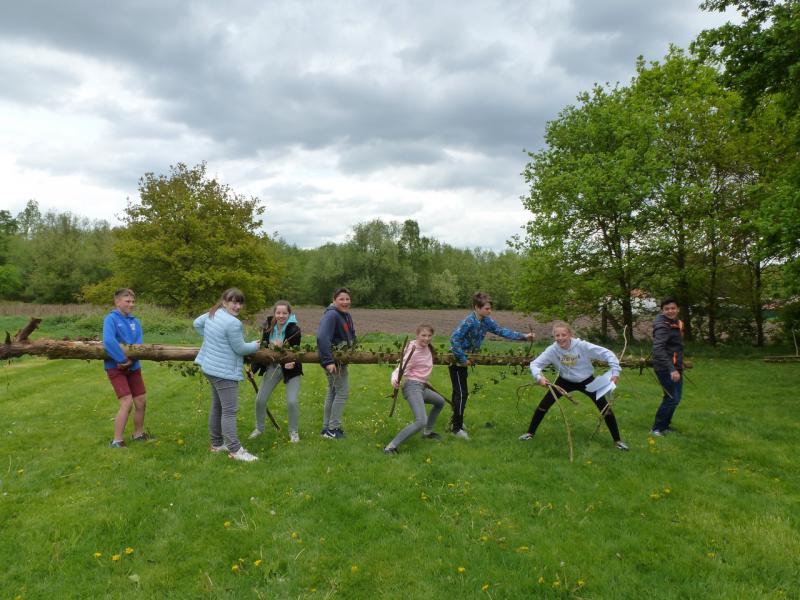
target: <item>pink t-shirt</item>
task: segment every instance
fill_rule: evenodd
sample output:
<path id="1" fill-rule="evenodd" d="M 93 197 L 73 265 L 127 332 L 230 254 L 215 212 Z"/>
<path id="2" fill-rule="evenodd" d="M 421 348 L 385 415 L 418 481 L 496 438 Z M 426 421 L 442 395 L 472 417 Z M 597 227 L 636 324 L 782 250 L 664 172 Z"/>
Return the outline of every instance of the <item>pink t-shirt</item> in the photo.
<path id="1" fill-rule="evenodd" d="M 403 357 L 403 362 L 407 361 L 402 378 L 426 383 L 433 367 L 433 357 L 429 346 L 423 347 L 418 346 L 416 340 L 409 344 Z M 394 387 L 398 387 L 399 367 L 392 372 L 391 381 Z M 407 356 L 411 353 L 412 347 L 414 351 L 409 360 Z"/>

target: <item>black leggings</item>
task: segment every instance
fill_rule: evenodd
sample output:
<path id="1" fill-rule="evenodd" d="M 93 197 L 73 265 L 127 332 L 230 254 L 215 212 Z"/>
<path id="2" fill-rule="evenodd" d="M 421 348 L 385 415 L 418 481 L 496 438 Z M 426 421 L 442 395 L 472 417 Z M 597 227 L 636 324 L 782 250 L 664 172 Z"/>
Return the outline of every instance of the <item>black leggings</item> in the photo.
<path id="1" fill-rule="evenodd" d="M 596 398 L 596 393 L 586 391 L 586 386 L 594 380 L 593 376 L 590 377 L 580 382 L 574 382 L 558 377 L 553 385 L 561 387 L 567 392 L 580 391 L 591 399 L 603 415 L 605 422 L 615 442 L 621 439 L 616 419 L 604 396 L 599 399 Z M 535 434 L 536 430 L 547 412 L 557 400 L 549 389 L 546 394 L 535 411 L 528 429 L 528 433 Z M 553 389 L 558 397 L 564 396 L 559 392 Z"/>

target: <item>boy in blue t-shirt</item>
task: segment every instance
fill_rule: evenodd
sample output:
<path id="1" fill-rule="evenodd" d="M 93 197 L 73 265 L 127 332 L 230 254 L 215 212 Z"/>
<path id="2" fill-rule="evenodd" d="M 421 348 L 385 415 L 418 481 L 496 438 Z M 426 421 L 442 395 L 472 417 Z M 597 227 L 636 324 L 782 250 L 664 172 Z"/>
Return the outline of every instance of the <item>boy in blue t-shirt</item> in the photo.
<path id="1" fill-rule="evenodd" d="M 115 309 L 105 317 L 103 325 L 103 345 L 107 356 L 104 362 L 105 370 L 119 401 L 119 409 L 115 418 L 114 436 L 110 444 L 111 448 L 125 448 L 124 432 L 131 409 L 135 407 L 133 441 L 146 441 L 152 437 L 144 431 L 144 421 L 146 405 L 146 390 L 142 379 L 140 362 L 130 360 L 123 351 L 120 344 L 143 344 L 143 335 L 141 325 L 138 319 L 131 314 L 135 303 L 135 294 L 131 289 L 123 288 L 116 291 L 114 295 Z"/>
<path id="2" fill-rule="evenodd" d="M 453 332 L 450 339 L 451 351 L 459 364 L 448 366 L 452 385 L 452 400 L 453 414 L 451 424 L 451 430 L 454 435 L 463 439 L 469 439 L 469 435 L 463 428 L 463 421 L 468 395 L 468 368 L 472 363 L 465 354 L 469 352 L 474 352 L 480 349 L 481 344 L 487 332 L 491 332 L 499 336 L 514 340 L 530 340 L 534 339 L 534 333 L 523 334 L 500 326 L 490 317 L 492 310 L 492 299 L 488 294 L 481 292 L 476 292 L 472 298 L 473 312 L 460 322 L 458 326 Z"/>

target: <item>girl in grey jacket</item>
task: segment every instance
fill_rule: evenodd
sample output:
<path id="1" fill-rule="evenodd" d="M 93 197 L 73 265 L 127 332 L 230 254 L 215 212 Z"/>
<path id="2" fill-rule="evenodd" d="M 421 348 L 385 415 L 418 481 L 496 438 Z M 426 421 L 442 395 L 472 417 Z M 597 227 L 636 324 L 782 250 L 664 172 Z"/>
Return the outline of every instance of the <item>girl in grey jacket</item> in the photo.
<path id="1" fill-rule="evenodd" d="M 611 369 L 611 380 L 615 385 L 618 381 L 621 370 L 619 361 L 613 352 L 605 348 L 574 337 L 570 326 L 563 322 L 556 322 L 553 327 L 554 343 L 532 361 L 530 367 L 533 377 L 541 386 L 550 388 L 535 411 L 527 432 L 518 438 L 523 441 L 532 439 L 546 413 L 556 400 L 554 393 L 558 396 L 564 395 L 555 386 L 559 387 L 567 392 L 580 391 L 591 398 L 603 416 L 614 441 L 616 448 L 620 450 L 628 450 L 628 446 L 621 440 L 616 418 L 604 396 L 598 399 L 595 392 L 586 390 L 587 386 L 594 380 L 592 359 L 606 361 Z M 542 371 L 546 366 L 552 366 L 559 372 L 556 381 L 552 385 Z"/>
<path id="2" fill-rule="evenodd" d="M 203 338 L 202 345 L 194 362 L 198 364 L 210 383 L 212 392 L 209 425 L 212 452 L 227 452 L 231 458 L 247 462 L 252 462 L 258 459 L 241 446 L 237 434 L 238 393 L 239 381 L 243 380 L 243 356 L 255 353 L 259 347 L 259 341 L 244 342 L 243 328 L 238 316 L 244 302 L 244 294 L 236 288 L 230 288 L 223 293 L 221 300 L 206 313 L 194 320 L 194 327 Z"/>

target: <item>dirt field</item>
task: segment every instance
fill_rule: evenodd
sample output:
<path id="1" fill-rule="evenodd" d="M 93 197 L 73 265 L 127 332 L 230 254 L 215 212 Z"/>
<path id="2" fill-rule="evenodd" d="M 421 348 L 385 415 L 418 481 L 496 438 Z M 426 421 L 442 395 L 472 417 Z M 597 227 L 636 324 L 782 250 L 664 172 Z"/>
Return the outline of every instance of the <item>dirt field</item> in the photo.
<path id="1" fill-rule="evenodd" d="M 351 311 L 357 334 L 361 335 L 374 332 L 393 333 L 413 333 L 417 324 L 424 322 L 431 324 L 438 335 L 448 336 L 469 311 L 464 309 L 433 310 L 423 309 L 373 309 L 355 308 Z M 533 319 L 522 314 L 510 311 L 495 311 L 492 316 L 500 325 L 522 332 L 528 332 L 532 327 L 539 340 L 550 339 L 551 333 L 549 324 L 538 323 Z M 320 307 L 300 307 L 295 309 L 299 321 L 305 333 L 316 330 L 323 311 Z"/>

